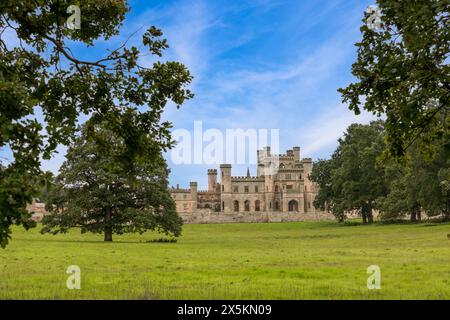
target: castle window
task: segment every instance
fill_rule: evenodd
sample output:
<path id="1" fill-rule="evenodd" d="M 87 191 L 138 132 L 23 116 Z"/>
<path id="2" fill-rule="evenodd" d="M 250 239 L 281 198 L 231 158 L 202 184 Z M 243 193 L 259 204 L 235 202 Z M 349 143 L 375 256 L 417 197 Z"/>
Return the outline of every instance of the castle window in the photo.
<path id="1" fill-rule="evenodd" d="M 250 211 L 250 202 L 251 201 L 247 200 L 244 202 L 245 210 L 246 211 L 248 211 L 246 212 Z"/>
<path id="2" fill-rule="evenodd" d="M 277 200 L 275 203 L 275 210 L 279 210 L 279 203 Z"/>
<path id="3" fill-rule="evenodd" d="M 311 208 L 311 204 L 312 203 L 308 202 L 308 208 Z"/>
<path id="4" fill-rule="evenodd" d="M 222 204 L 222 210 L 224 210 L 225 205 L 223 201 Z"/>
<path id="5" fill-rule="evenodd" d="M 234 186 L 234 192 L 237 193 L 239 191 L 238 186 Z"/>
<path id="6" fill-rule="evenodd" d="M 294 187 L 291 185 L 286 185 L 286 189 L 290 190 L 291 189 Z"/>
<path id="7" fill-rule="evenodd" d="M 291 178 L 291 174 L 286 174 L 286 176 L 285 176 L 287 180 L 290 180 Z"/>
<path id="8" fill-rule="evenodd" d="M 261 201 L 257 200 L 255 202 L 255 211 L 260 211 L 260 202 Z"/>
<path id="9" fill-rule="evenodd" d="M 255 192 L 258 192 L 258 186 L 255 186 Z"/>
<path id="10" fill-rule="evenodd" d="M 222 185 L 222 191 L 224 191 L 224 185 Z"/>
<path id="11" fill-rule="evenodd" d="M 237 212 L 239 211 L 239 203 L 236 199 L 234 202 L 234 211 Z"/>
<path id="12" fill-rule="evenodd" d="M 186 193 L 185 195 L 184 193 L 183 198 L 186 199 L 187 197 Z"/>
<path id="13" fill-rule="evenodd" d="M 271 210 L 272 206 L 272 203 L 270 201 L 269 203 L 269 207 Z"/>
<path id="14" fill-rule="evenodd" d="M 249 188 L 250 187 L 246 186 L 245 185 L 244 190 L 247 194 L 249 192 Z"/>
<path id="15" fill-rule="evenodd" d="M 305 184 L 304 188 L 305 192 L 307 190 L 307 186 Z"/>
<path id="16" fill-rule="evenodd" d="M 184 204 L 183 207 L 184 210 L 187 210 L 188 209 L 188 205 L 186 204 Z"/>
<path id="17" fill-rule="evenodd" d="M 279 189 L 278 185 L 275 185 L 275 192 L 278 192 L 279 190 Z"/>

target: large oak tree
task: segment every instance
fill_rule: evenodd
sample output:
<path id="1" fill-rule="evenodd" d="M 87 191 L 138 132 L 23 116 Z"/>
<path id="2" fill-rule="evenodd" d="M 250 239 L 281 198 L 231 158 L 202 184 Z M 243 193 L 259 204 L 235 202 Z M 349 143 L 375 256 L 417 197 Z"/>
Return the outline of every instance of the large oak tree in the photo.
<path id="1" fill-rule="evenodd" d="M 168 46 L 159 29 L 151 27 L 142 36 L 143 55 L 155 55 L 155 62 L 149 66 L 140 65 L 140 51 L 126 42 L 108 50 L 92 50 L 96 39 L 108 40 L 118 33 L 129 8 L 125 0 L 86 0 L 79 2 L 81 13 L 81 29 L 71 29 L 64 27 L 68 17 L 67 8 L 75 3 L 71 0 L 1 0 L 0 5 L 0 149 L 10 148 L 14 159 L 2 163 L 0 167 L 0 246 L 7 246 L 11 224 L 31 227 L 30 213 L 25 210 L 26 205 L 42 190 L 38 183 L 41 179 L 40 158 L 49 159 L 59 144 L 69 144 L 73 141 L 79 115 L 89 115 L 92 124 L 106 123 L 107 128 L 123 139 L 125 147 L 121 156 L 116 158 L 125 163 L 130 163 L 144 155 L 150 161 L 159 157 L 161 151 L 171 147 L 170 122 L 161 122 L 161 114 L 168 101 L 173 101 L 178 107 L 193 94 L 185 87 L 193 80 L 185 66 L 177 62 L 162 62 L 157 60 Z M 94 57 L 89 60 L 76 55 L 75 45 L 85 45 L 83 56 Z M 144 144 L 148 136 L 160 148 L 150 148 Z M 43 115 L 44 123 L 37 120 L 35 116 L 37 111 Z M 8 40 L 6 35 L 13 35 L 15 44 Z"/>
<path id="2" fill-rule="evenodd" d="M 382 121 L 374 121 L 368 125 L 354 124 L 349 126 L 343 138 L 339 139 L 339 145 L 329 160 L 320 160 L 314 164 L 310 179 L 318 184 L 320 188 L 314 203 L 315 207 L 331 211 L 339 221 L 343 221 L 348 213 L 355 212 L 361 216 L 364 223 L 373 223 L 373 210 L 377 208 L 377 198 L 387 195 L 387 186 L 384 168 L 378 164 L 377 160 L 384 148 L 384 125 Z"/>
<path id="3" fill-rule="evenodd" d="M 53 183 L 47 196 L 47 203 L 46 207 L 50 214 L 44 217 L 42 233 L 49 232 L 55 234 L 60 232 L 65 233 L 71 228 L 80 228 L 81 232 L 104 233 L 104 241 L 112 241 L 113 234 L 121 234 L 129 232 L 137 232 L 142 233 L 148 230 L 158 230 L 176 236 L 180 235 L 182 222 L 175 210 L 175 204 L 168 190 L 168 171 L 165 161 L 161 155 L 152 158 L 140 157 L 136 158 L 131 165 L 125 164 L 119 160 L 126 148 L 124 139 L 100 125 L 89 127 L 89 123 L 85 127 L 81 135 L 68 150 L 66 160 L 61 167 L 60 172 Z M 160 147 L 151 139 L 146 142 L 157 149 Z"/>

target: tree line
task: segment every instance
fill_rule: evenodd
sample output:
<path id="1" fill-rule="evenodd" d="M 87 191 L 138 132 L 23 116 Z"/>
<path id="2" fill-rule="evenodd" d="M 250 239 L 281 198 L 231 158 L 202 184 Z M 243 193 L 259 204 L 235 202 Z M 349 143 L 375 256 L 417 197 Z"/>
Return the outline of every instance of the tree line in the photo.
<path id="1" fill-rule="evenodd" d="M 408 218 L 412 221 L 420 221 L 424 212 L 428 216 L 441 216 L 446 222 L 450 219 L 450 140 L 441 140 L 434 145 L 435 152 L 432 156 L 421 153 L 416 144 L 412 145 L 402 159 L 386 157 L 384 153 L 386 146 L 386 130 L 384 121 L 378 120 L 367 125 L 353 124 L 348 127 L 343 137 L 338 140 L 338 146 L 329 159 L 321 159 L 315 162 L 309 178 L 318 184 L 320 189 L 314 202 L 314 206 L 323 210 L 328 210 L 334 214 L 338 221 L 343 221 L 352 213 L 357 213 L 361 216 L 364 223 L 372 223 L 374 210 L 378 211 L 382 220 L 387 221 Z"/>

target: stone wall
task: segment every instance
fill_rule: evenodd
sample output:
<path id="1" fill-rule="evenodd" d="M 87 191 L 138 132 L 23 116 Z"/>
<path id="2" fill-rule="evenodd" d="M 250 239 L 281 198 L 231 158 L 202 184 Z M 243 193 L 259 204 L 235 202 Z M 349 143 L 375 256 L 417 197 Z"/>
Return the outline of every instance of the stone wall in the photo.
<path id="1" fill-rule="evenodd" d="M 275 222 L 284 222 L 309 221 L 336 220 L 332 214 L 324 212 L 309 213 L 289 212 L 232 212 L 228 213 L 224 212 L 213 212 L 210 210 L 198 210 L 193 213 L 179 213 L 180 216 L 185 224 L 197 224 L 220 223 L 242 223 L 247 222 L 252 223 Z"/>

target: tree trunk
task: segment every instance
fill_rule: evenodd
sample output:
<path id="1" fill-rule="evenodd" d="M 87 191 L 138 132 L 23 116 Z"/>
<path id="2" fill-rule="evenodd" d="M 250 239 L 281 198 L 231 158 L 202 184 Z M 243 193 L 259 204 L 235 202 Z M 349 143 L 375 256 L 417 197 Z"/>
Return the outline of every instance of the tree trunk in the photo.
<path id="1" fill-rule="evenodd" d="M 415 222 L 417 221 L 417 217 L 415 209 L 414 208 L 411 212 L 410 222 L 411 220 L 411 222 Z"/>
<path id="2" fill-rule="evenodd" d="M 367 216 L 365 212 L 362 212 L 362 214 L 363 224 L 367 224 Z"/>
<path id="3" fill-rule="evenodd" d="M 373 216 L 372 209 L 370 209 L 370 211 L 368 213 L 368 222 L 369 224 L 373 223 L 374 219 L 373 221 Z"/>
<path id="4" fill-rule="evenodd" d="M 369 224 L 373 223 L 373 219 L 372 208 L 369 204 L 364 204 L 361 210 L 363 219 L 363 223 L 369 223 Z"/>
<path id="5" fill-rule="evenodd" d="M 109 207 L 105 209 L 105 220 L 104 237 L 104 241 L 112 241 L 112 235 L 111 216 L 111 208 Z"/>

